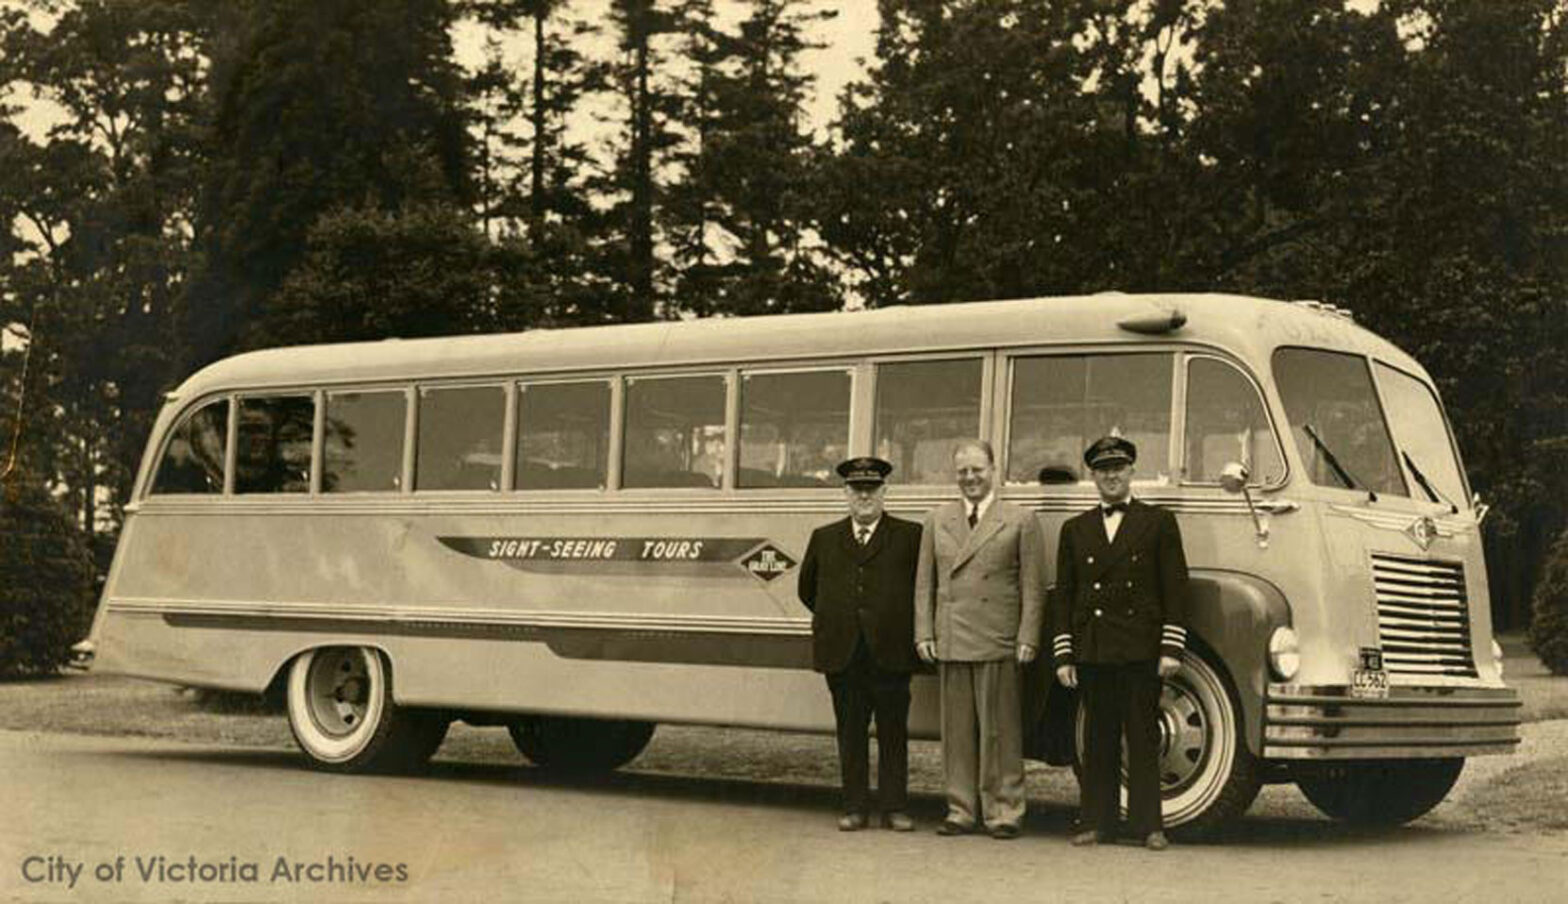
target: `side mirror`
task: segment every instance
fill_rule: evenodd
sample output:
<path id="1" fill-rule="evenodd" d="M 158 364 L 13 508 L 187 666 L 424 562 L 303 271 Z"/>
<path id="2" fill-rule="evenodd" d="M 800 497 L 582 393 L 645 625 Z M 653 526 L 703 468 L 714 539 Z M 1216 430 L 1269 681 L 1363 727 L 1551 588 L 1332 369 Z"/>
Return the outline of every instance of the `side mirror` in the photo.
<path id="1" fill-rule="evenodd" d="M 1227 463 L 1222 469 L 1218 480 L 1222 488 L 1227 493 L 1243 495 L 1254 523 L 1256 538 L 1259 548 L 1267 548 L 1269 540 L 1269 525 L 1262 517 L 1254 504 L 1247 486 L 1249 472 L 1244 464 L 1235 461 Z"/>
<path id="2" fill-rule="evenodd" d="M 1219 482 L 1223 490 L 1230 494 L 1244 493 L 1250 474 L 1246 466 L 1239 462 L 1230 462 L 1223 467 L 1219 476 Z"/>

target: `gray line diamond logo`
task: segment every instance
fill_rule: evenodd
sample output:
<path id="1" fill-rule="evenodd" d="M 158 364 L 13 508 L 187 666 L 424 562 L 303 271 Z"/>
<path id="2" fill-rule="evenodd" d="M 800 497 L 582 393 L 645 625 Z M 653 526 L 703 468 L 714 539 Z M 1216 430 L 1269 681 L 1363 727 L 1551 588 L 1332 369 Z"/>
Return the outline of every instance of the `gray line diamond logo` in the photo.
<path id="1" fill-rule="evenodd" d="M 795 560 L 786 553 L 769 542 L 758 547 L 741 559 L 737 563 L 749 573 L 766 583 L 790 571 L 796 564 Z"/>

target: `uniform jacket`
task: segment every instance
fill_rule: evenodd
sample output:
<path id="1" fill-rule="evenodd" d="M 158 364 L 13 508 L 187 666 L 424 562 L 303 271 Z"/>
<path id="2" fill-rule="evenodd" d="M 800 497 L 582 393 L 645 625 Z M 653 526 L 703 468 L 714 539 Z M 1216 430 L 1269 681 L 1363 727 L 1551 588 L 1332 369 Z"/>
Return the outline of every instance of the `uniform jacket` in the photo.
<path id="1" fill-rule="evenodd" d="M 1057 665 L 1076 662 L 1115 663 L 1154 659 L 1161 655 L 1178 656 L 1185 644 L 1188 597 L 1188 571 L 1177 521 L 1167 510 L 1132 499 L 1113 542 L 1108 542 L 1100 506 L 1067 520 L 1060 531 L 1056 578 L 1050 610 L 1053 655 Z"/>
<path id="2" fill-rule="evenodd" d="M 920 545 L 920 525 L 884 514 L 868 543 L 863 546 L 855 540 L 851 517 L 819 527 L 812 533 L 799 573 L 798 595 L 804 605 L 813 612 L 813 664 L 816 671 L 830 673 L 848 668 L 859 634 L 863 634 L 870 652 L 878 666 L 887 671 L 912 671 L 916 664 L 913 634 L 913 600 L 914 576 Z"/>
<path id="3" fill-rule="evenodd" d="M 1044 540 L 1036 515 L 997 498 L 972 531 L 967 523 L 967 507 L 961 500 L 947 503 L 930 513 L 925 520 L 915 587 L 916 642 L 935 640 L 938 659 L 948 661 L 983 661 L 1014 658 L 1019 642 L 1038 646 L 1045 605 Z"/>

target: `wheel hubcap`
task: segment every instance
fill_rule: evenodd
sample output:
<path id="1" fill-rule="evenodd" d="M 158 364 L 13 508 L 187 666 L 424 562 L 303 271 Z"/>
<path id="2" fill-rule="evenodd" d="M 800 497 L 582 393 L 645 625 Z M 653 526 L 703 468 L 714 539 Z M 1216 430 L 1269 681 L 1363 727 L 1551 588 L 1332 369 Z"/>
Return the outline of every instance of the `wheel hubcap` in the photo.
<path id="1" fill-rule="evenodd" d="M 365 720 L 368 707 L 369 685 L 368 669 L 363 654 L 357 650 L 332 650 L 319 653 L 311 668 L 308 693 L 312 718 L 321 731 L 339 738 L 353 733 Z"/>
<path id="2" fill-rule="evenodd" d="M 1158 722 L 1160 733 L 1160 753 L 1159 762 L 1162 790 L 1167 793 L 1178 791 L 1189 784 L 1201 771 L 1212 745 L 1212 733 L 1203 707 L 1186 685 L 1168 682 L 1164 685 Z"/>

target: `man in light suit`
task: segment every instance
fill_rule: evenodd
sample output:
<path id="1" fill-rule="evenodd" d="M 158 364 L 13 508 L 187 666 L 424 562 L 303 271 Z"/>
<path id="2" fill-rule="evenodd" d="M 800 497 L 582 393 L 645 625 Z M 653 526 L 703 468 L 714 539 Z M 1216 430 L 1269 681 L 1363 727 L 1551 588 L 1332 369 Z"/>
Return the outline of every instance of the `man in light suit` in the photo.
<path id="1" fill-rule="evenodd" d="M 907 812 L 907 726 L 911 673 L 916 665 L 913 636 L 913 583 L 919 548 L 920 525 L 884 514 L 885 479 L 893 466 L 881 459 L 860 456 L 838 465 L 850 516 L 815 529 L 811 537 L 799 572 L 798 596 L 812 613 L 814 669 L 825 674 L 834 707 L 844 806 L 838 825 L 841 831 L 856 831 L 867 826 L 870 797 L 868 785 L 868 728 L 874 714 L 879 754 L 877 795 L 883 827 L 906 832 L 915 827 Z"/>
<path id="2" fill-rule="evenodd" d="M 1080 829 L 1071 843 L 1090 846 L 1116 834 L 1125 732 L 1129 831 L 1152 850 L 1166 850 L 1158 760 L 1160 745 L 1159 716 L 1163 679 L 1177 673 L 1185 644 L 1188 572 L 1178 525 L 1172 513 L 1132 498 L 1129 492 L 1137 448 L 1125 438 L 1109 436 L 1094 442 L 1083 455 L 1101 496 L 1100 505 L 1065 522 L 1060 533 L 1055 592 L 1051 604 L 1051 635 L 1058 682 L 1079 689 L 1087 725 L 1080 785 Z"/>
<path id="3" fill-rule="evenodd" d="M 942 742 L 948 812 L 938 834 L 964 835 L 982 824 L 991 837 L 1004 840 L 1019 837 L 1025 806 L 1019 673 L 1022 665 L 1035 659 L 1044 611 L 1045 582 L 1043 536 L 1034 514 L 996 498 L 994 490 L 995 459 L 988 442 L 976 440 L 963 443 L 954 452 L 956 479 L 963 498 L 939 507 L 924 519 L 915 589 L 916 645 L 921 659 L 939 664 Z"/>

